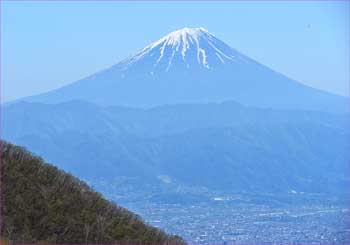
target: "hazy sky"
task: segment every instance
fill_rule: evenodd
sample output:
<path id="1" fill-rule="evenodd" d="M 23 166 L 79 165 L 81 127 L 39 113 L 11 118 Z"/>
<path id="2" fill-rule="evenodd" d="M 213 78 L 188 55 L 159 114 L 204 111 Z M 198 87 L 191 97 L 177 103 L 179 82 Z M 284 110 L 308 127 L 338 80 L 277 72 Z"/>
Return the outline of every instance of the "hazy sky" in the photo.
<path id="1" fill-rule="evenodd" d="M 349 95 L 349 1 L 324 1 L 270 2 L 150 2 L 81 2 L 1 2 L 1 74 L 2 102 L 51 90 L 72 82 L 112 65 L 172 31 L 184 27 L 204 27 L 235 49 L 267 66 L 300 82 L 338 94 Z"/>

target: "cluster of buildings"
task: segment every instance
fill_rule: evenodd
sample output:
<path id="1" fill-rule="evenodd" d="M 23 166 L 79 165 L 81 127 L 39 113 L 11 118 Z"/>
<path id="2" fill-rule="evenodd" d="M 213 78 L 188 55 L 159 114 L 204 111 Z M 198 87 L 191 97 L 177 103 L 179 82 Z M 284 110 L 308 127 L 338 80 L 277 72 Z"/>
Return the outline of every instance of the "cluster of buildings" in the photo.
<path id="1" fill-rule="evenodd" d="M 350 210 L 343 207 L 332 207 L 316 206 L 281 208 L 271 208 L 266 206 L 254 205 L 241 205 L 233 206 L 220 203 L 217 205 L 208 205 L 204 204 L 198 205 L 182 205 L 154 204 L 149 203 L 141 208 L 138 206 L 136 211 L 144 218 L 146 222 L 163 229 L 167 232 L 180 235 L 191 244 L 304 244 L 350 244 Z"/>

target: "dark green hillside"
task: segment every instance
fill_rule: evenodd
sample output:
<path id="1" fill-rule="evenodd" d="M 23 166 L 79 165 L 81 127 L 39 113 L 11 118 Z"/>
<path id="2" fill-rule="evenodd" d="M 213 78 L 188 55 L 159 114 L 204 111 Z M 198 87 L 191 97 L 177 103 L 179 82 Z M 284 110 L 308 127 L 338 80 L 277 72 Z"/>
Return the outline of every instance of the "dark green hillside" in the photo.
<path id="1" fill-rule="evenodd" d="M 145 224 L 138 216 L 123 208 L 104 199 L 100 194 L 93 191 L 87 184 L 49 164 L 43 162 L 43 160 L 22 148 L 2 141 L 1 150 L 2 182 L 2 228 L 1 238 L 19 243 L 73 244 L 99 243 L 104 244 L 112 243 L 125 244 L 181 244 L 185 243 L 180 237 L 167 235 L 163 231 Z"/>

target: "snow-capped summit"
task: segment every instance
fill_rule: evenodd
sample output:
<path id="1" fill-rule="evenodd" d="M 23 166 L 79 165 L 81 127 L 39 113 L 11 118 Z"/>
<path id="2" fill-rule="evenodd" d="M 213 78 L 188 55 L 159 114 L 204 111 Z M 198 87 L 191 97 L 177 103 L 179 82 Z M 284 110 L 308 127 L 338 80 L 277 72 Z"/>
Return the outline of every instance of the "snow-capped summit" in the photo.
<path id="1" fill-rule="evenodd" d="M 172 45 L 177 47 L 177 49 L 182 42 L 183 42 L 185 50 L 189 47 L 189 45 L 188 41 L 194 42 L 199 42 L 199 37 L 205 35 L 209 35 L 213 36 L 213 35 L 209 33 L 206 29 L 202 27 L 198 28 L 190 28 L 186 27 L 172 32 L 155 42 L 154 42 L 150 45 L 149 46 L 153 47 L 165 41 L 168 45 Z"/>
<path id="2" fill-rule="evenodd" d="M 249 59 L 236 51 L 210 33 L 204 27 L 196 28 L 190 28 L 186 27 L 172 32 L 158 40 L 148 45 L 138 53 L 122 61 L 123 65 L 131 66 L 135 63 L 141 61 L 149 63 L 150 68 L 154 73 L 154 70 L 167 72 L 172 69 L 172 65 L 183 66 L 189 69 L 192 68 L 199 68 L 212 69 L 220 65 L 233 62 L 249 62 Z"/>
<path id="3" fill-rule="evenodd" d="M 240 53 L 203 28 L 190 28 L 186 27 L 172 32 L 151 43 L 138 52 L 105 70 L 99 72 L 61 88 L 50 92 L 29 98 L 23 100 L 50 103 L 56 103 L 74 100 L 83 100 L 102 105 L 118 105 L 134 107 L 152 107 L 167 104 L 220 102 L 231 100 L 247 105 L 269 108 L 280 108 L 348 112 L 350 107 L 349 98 L 334 95 L 306 86 L 276 72 Z"/>

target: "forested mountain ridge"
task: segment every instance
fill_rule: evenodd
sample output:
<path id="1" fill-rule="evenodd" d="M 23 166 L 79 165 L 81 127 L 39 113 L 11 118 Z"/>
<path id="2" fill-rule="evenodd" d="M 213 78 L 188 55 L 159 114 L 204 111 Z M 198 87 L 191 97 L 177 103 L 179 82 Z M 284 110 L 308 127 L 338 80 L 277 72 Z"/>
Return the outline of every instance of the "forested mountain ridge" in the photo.
<path id="1" fill-rule="evenodd" d="M 84 182 L 45 162 L 39 157 L 18 146 L 2 141 L 1 146 L 1 190 L 2 194 L 1 215 L 2 220 L 1 224 L 2 238 L 14 243 L 31 244 L 37 243 L 56 244 L 139 244 L 185 244 L 184 240 L 177 236 L 171 236 L 158 229 L 144 223 L 139 216 L 105 199 L 91 188 Z"/>
<path id="2" fill-rule="evenodd" d="M 162 176 L 179 185 L 217 190 L 257 192 L 288 192 L 292 190 L 299 192 L 343 192 L 350 182 L 346 174 L 349 168 L 349 128 L 350 114 L 335 114 L 312 111 L 280 110 L 249 107 L 231 101 L 223 103 L 167 105 L 144 110 L 121 107 L 104 107 L 81 101 L 72 101 L 55 105 L 23 102 L 5 106 L 2 112 L 3 138 L 18 145 L 22 145 L 44 157 L 48 161 L 58 164 L 57 166 L 92 184 L 96 183 L 95 179 L 103 180 L 109 192 L 115 196 L 119 196 L 121 189 L 132 182 L 144 191 L 149 184 L 152 191 L 155 186 L 167 188 L 170 184 L 163 181 Z M 106 195 L 106 188 L 94 187 Z M 130 198 L 129 192 L 122 192 L 126 199 Z"/>

